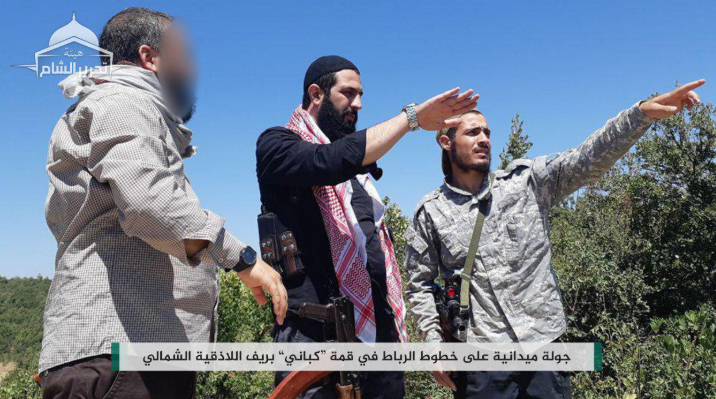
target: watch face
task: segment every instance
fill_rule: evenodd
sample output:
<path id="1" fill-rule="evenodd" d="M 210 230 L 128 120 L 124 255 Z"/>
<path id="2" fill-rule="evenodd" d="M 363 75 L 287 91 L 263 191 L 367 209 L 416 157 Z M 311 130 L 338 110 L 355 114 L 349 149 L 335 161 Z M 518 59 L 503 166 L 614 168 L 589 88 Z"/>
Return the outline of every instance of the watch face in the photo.
<path id="1" fill-rule="evenodd" d="M 252 248 L 250 247 L 246 247 L 242 252 L 241 256 L 242 258 L 243 263 L 247 265 L 253 265 L 256 263 L 257 257 L 256 251 Z"/>

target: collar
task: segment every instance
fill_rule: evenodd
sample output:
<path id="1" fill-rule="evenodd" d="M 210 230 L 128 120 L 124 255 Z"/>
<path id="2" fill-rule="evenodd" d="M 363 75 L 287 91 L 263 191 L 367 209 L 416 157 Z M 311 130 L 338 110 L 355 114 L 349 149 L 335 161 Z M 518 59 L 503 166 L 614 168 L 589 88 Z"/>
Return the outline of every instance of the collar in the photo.
<path id="1" fill-rule="evenodd" d="M 487 173 L 484 178 L 480 189 L 477 194 L 473 195 L 473 194 L 465 190 L 459 188 L 450 184 L 449 181 L 451 179 L 451 175 L 446 176 L 444 179 L 444 186 L 449 190 L 459 195 L 464 196 L 471 197 L 473 201 L 480 201 L 488 199 L 491 195 L 491 187 L 489 183 L 490 180 Z"/>
<path id="2" fill-rule="evenodd" d="M 134 65 L 121 65 L 101 66 L 78 72 L 69 76 L 59 83 L 59 87 L 63 92 L 64 96 L 68 99 L 78 97 L 82 99 L 97 89 L 101 84 L 113 83 L 139 90 L 148 95 L 165 117 L 173 139 L 182 158 L 191 157 L 196 151 L 195 146 L 190 145 L 192 132 L 179 117 L 173 113 L 165 100 L 160 83 L 154 73 Z"/>

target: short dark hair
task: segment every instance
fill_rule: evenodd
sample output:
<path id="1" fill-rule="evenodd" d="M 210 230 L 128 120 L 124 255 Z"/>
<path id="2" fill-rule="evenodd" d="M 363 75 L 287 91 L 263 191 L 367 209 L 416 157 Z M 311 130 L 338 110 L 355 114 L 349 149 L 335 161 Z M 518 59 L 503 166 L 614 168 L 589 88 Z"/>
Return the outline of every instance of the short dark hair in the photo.
<path id="1" fill-rule="evenodd" d="M 449 128 L 447 132 L 444 134 L 447 136 L 452 140 L 454 140 L 457 129 L 457 125 L 453 127 Z M 468 111 L 467 111 L 460 115 L 461 116 L 465 115 L 466 114 L 473 113 L 479 115 L 483 115 L 481 112 L 476 109 L 472 109 Z"/>
<path id="2" fill-rule="evenodd" d="M 127 62 L 136 64 L 139 60 L 139 48 L 144 44 L 155 50 L 159 51 L 161 41 L 167 24 L 172 21 L 173 17 L 166 13 L 140 7 L 131 7 L 116 14 L 107 22 L 102 31 L 99 42 L 101 48 L 113 53 L 113 63 Z M 109 61 L 103 58 L 102 65 L 107 65 Z"/>
<path id="3" fill-rule="evenodd" d="M 331 72 L 317 79 L 314 84 L 318 85 L 328 98 L 330 97 L 330 92 L 331 88 L 335 85 L 336 81 L 336 72 Z M 302 102 L 302 107 L 305 111 L 311 103 L 311 99 L 307 89 L 310 85 L 304 90 Z"/>
<path id="4" fill-rule="evenodd" d="M 443 173 L 446 176 L 450 174 L 452 170 L 450 156 L 447 151 L 443 149 L 441 159 L 441 165 Z M 450 127 L 445 134 L 452 141 L 454 140 L 456 135 L 457 127 Z M 478 115 L 484 115 L 476 109 L 472 109 L 465 112 L 460 115 L 460 117 L 466 114 L 470 113 L 474 113 Z"/>

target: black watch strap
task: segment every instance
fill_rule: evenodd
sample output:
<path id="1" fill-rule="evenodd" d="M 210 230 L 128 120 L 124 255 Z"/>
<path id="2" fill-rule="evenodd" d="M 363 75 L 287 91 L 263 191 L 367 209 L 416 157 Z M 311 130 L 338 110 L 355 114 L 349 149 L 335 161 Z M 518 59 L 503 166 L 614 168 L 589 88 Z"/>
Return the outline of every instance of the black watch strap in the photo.
<path id="1" fill-rule="evenodd" d="M 257 260 L 257 255 L 255 251 L 252 247 L 248 246 L 241 251 L 239 262 L 234 266 L 233 270 L 238 273 L 243 271 L 255 265 Z"/>

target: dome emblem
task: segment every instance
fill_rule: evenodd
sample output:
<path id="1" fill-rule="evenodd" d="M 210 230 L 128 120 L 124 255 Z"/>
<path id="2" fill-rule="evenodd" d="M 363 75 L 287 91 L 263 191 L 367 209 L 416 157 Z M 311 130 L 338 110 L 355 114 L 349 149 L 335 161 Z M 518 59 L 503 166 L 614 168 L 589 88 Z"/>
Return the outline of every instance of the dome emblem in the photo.
<path id="1" fill-rule="evenodd" d="M 98 46 L 99 42 L 96 35 L 93 31 L 77 22 L 75 17 L 75 13 L 73 11 L 72 19 L 69 23 L 55 31 L 50 38 L 49 41 L 48 47 L 51 47 L 68 39 L 75 38 L 96 46 Z"/>
<path id="2" fill-rule="evenodd" d="M 100 48 L 97 36 L 92 30 L 79 23 L 74 12 L 71 21 L 58 29 L 51 35 L 47 48 L 35 52 L 35 64 L 23 65 L 13 65 L 13 67 L 26 68 L 35 72 L 38 79 L 46 75 L 72 75 L 82 72 L 92 73 L 101 69 L 107 70 L 111 77 L 111 68 L 113 61 L 113 55 L 110 51 Z"/>

